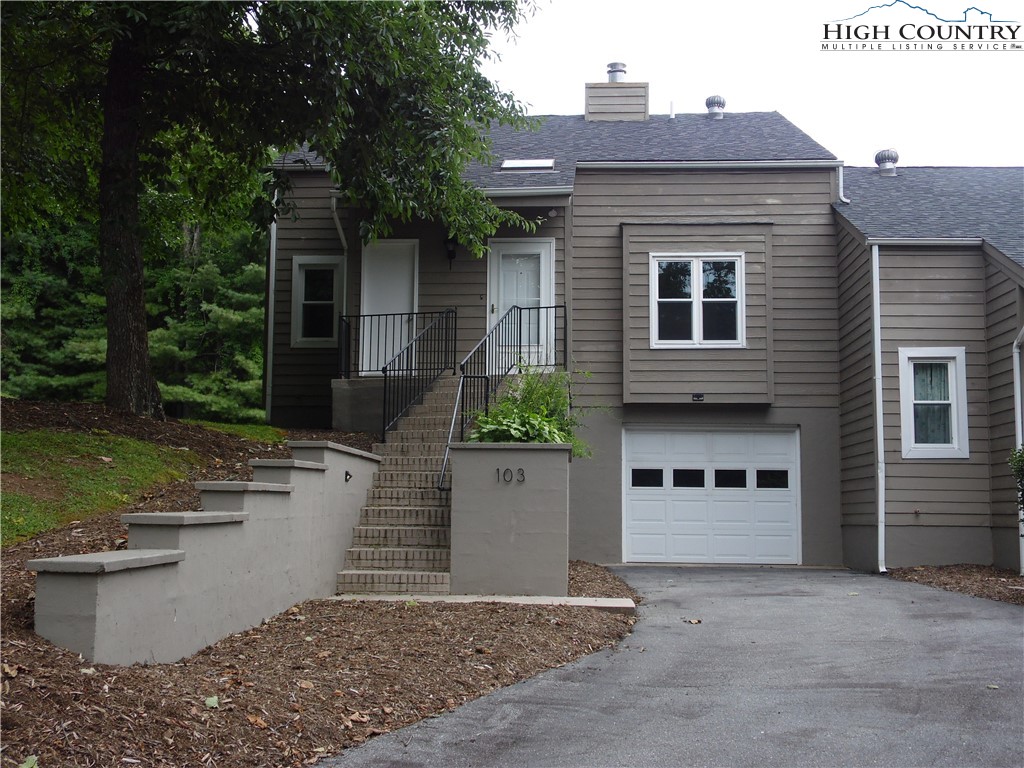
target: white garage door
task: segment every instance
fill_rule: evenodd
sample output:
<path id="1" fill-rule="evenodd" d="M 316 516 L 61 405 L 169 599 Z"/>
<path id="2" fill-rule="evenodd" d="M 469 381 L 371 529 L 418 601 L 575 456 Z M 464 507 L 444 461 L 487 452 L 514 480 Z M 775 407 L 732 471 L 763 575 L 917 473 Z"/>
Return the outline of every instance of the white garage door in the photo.
<path id="1" fill-rule="evenodd" d="M 624 561 L 629 562 L 733 563 L 798 564 L 800 560 L 799 463 L 797 432 L 698 432 L 627 428 L 624 434 Z"/>

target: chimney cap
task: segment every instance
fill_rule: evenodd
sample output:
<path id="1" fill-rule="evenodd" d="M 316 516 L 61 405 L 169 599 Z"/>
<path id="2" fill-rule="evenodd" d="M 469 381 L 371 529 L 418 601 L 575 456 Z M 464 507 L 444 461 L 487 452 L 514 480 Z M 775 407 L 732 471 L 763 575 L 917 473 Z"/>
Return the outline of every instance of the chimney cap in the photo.
<path id="1" fill-rule="evenodd" d="M 720 95 L 712 95 L 707 98 L 705 102 L 709 114 L 715 119 L 721 119 L 724 113 L 724 109 L 726 104 L 725 98 Z"/>
<path id="2" fill-rule="evenodd" d="M 878 151 L 874 157 L 874 161 L 879 167 L 880 171 L 880 175 L 891 176 L 896 176 L 895 165 L 899 159 L 898 152 L 894 149 L 891 148 Z"/>
<path id="3" fill-rule="evenodd" d="M 626 70 L 626 65 L 622 62 L 611 62 L 607 64 L 608 82 L 622 82 L 625 80 Z"/>

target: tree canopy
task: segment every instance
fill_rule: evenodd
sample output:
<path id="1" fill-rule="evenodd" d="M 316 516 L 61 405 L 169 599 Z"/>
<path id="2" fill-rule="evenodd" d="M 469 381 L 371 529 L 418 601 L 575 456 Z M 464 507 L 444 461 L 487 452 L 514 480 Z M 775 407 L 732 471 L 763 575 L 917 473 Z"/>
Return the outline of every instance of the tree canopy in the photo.
<path id="1" fill-rule="evenodd" d="M 493 122 L 527 124 L 520 104 L 480 74 L 492 31 L 509 31 L 529 8 L 527 0 L 410 2 L 7 2 L 0 7 L 2 27 L 3 235 L 36 234 L 75 220 L 93 223 L 98 234 L 98 263 L 105 294 L 107 403 L 117 409 L 160 415 L 160 397 L 150 370 L 143 266 L 148 257 L 140 202 L 149 191 L 187 185 L 197 206 L 229 193 L 233 167 L 246 173 L 267 164 L 270 151 L 306 144 L 327 160 L 343 193 L 365 213 L 361 228 L 364 238 L 386 234 L 392 221 L 419 217 L 437 221 L 470 250 L 482 254 L 487 236 L 503 223 L 526 224 L 513 213 L 499 209 L 460 177 L 466 163 L 488 156 L 484 128 Z M 203 145 L 225 161 L 182 177 L 180 159 Z"/>

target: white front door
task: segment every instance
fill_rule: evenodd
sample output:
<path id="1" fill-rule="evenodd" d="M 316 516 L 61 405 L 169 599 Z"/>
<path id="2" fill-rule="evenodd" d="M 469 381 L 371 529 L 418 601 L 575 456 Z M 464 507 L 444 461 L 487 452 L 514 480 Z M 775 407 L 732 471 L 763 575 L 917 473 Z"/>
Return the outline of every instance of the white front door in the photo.
<path id="1" fill-rule="evenodd" d="M 796 431 L 694 431 L 636 428 L 624 432 L 623 560 L 631 562 L 800 564 L 801 556 L 799 485 L 799 439 Z"/>
<path id="2" fill-rule="evenodd" d="M 417 295 L 418 240 L 378 240 L 363 247 L 362 256 L 360 355 L 360 371 L 365 375 L 376 375 L 410 341 L 415 330 L 415 320 L 412 314 L 416 311 Z"/>
<path id="3" fill-rule="evenodd" d="M 526 238 L 521 239 L 494 239 L 489 242 L 488 285 L 488 329 L 492 328 L 513 305 L 522 308 L 516 328 L 510 328 L 511 334 L 504 334 L 499 343 L 505 348 L 494 350 L 503 359 L 509 355 L 520 357 L 519 363 L 531 366 L 552 366 L 555 361 L 555 310 L 540 310 L 554 305 L 554 243 L 552 239 Z"/>

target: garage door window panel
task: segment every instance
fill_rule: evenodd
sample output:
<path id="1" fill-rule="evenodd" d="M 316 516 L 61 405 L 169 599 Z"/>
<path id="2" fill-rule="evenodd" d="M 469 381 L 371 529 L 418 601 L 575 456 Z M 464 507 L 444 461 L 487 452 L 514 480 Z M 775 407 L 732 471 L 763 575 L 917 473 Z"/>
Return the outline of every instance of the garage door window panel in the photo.
<path id="1" fill-rule="evenodd" d="M 631 487 L 636 488 L 663 488 L 663 469 L 638 468 L 631 469 Z"/>
<path id="2" fill-rule="evenodd" d="M 789 474 L 787 470 L 769 469 L 758 469 L 756 472 L 756 487 L 759 489 L 789 489 Z"/>
<path id="3" fill-rule="evenodd" d="M 705 471 L 702 469 L 673 469 L 673 488 L 705 488 Z"/>
<path id="4" fill-rule="evenodd" d="M 743 489 L 747 488 L 747 474 L 745 469 L 717 469 L 714 471 L 715 485 L 715 489 Z"/>

